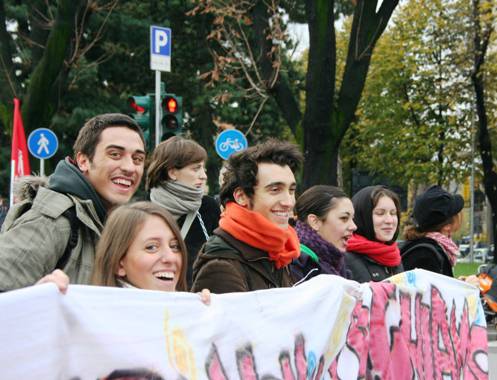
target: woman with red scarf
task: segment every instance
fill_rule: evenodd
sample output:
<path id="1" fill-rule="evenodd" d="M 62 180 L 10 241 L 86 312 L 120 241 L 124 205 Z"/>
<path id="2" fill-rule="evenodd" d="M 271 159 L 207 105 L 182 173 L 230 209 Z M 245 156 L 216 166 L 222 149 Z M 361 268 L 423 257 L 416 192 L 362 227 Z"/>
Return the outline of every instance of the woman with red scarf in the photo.
<path id="1" fill-rule="evenodd" d="M 400 201 L 398 195 L 383 186 L 379 185 L 366 187 L 357 192 L 352 199 L 355 212 L 354 221 L 357 226 L 357 230 L 347 242 L 347 251 L 345 258 L 347 268 L 351 271 L 352 279 L 359 282 L 380 281 L 403 271 L 399 249 L 395 241 L 399 232 L 400 208 Z"/>

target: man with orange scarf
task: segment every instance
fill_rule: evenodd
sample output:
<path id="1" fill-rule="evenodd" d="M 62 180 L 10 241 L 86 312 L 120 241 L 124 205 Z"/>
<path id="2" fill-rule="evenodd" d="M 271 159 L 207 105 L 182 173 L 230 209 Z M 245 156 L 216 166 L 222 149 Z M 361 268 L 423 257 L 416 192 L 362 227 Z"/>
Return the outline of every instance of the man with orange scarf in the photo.
<path id="1" fill-rule="evenodd" d="M 206 288 L 215 293 L 241 292 L 272 288 L 292 286 L 292 282 L 288 267 L 291 261 L 299 256 L 299 242 L 295 231 L 287 222 L 293 214 L 296 187 L 295 174 L 303 160 L 303 156 L 294 144 L 274 140 L 270 140 L 232 155 L 229 159 L 220 194 L 220 200 L 225 209 L 219 222 L 219 227 L 202 248 L 193 266 L 193 281 L 192 292 Z"/>

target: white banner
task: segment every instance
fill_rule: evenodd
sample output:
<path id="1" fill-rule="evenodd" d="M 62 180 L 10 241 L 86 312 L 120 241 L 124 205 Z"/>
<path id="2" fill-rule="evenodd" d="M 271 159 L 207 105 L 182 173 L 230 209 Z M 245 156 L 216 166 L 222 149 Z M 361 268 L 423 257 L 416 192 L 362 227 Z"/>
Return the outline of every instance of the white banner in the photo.
<path id="1" fill-rule="evenodd" d="M 359 284 L 334 276 L 320 276 L 295 288 L 220 295 L 212 295 L 211 305 L 205 306 L 196 294 L 176 293 L 82 286 L 70 286 L 67 295 L 61 295 L 52 283 L 0 294 L 0 379 L 193 379 L 231 380 L 240 379 L 347 379 L 368 378 L 389 379 L 484 379 L 488 377 L 486 328 L 477 289 L 459 281 L 419 270 L 393 277 L 391 283 Z"/>

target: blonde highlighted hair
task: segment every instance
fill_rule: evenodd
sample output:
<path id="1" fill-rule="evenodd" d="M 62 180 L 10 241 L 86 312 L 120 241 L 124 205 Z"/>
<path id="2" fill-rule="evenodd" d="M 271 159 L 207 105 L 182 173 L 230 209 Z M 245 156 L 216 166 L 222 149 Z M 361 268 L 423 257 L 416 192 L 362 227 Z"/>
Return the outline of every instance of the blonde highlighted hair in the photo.
<path id="1" fill-rule="evenodd" d="M 187 261 L 186 246 L 181 236 L 180 231 L 174 219 L 166 209 L 150 202 L 139 202 L 131 204 L 127 204 L 117 207 L 110 215 L 107 221 L 96 249 L 96 255 L 94 268 L 91 283 L 94 285 L 115 287 L 119 286 L 117 273 L 121 260 L 126 254 L 132 243 L 148 217 L 153 216 L 160 217 L 170 228 L 180 247 L 182 262 L 182 266 L 176 290 L 181 291 L 187 291 L 186 275 Z"/>

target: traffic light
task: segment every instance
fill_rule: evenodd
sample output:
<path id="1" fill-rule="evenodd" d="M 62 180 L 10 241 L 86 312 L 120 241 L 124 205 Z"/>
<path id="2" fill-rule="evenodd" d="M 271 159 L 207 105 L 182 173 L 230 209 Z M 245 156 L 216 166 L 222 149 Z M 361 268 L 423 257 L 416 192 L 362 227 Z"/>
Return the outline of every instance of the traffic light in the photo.
<path id="1" fill-rule="evenodd" d="M 154 145 L 153 133 L 154 129 L 153 111 L 154 99 L 153 95 L 147 95 L 143 96 L 131 96 L 127 99 L 130 106 L 134 111 L 129 115 L 139 124 L 143 131 L 147 148 L 150 152 L 153 149 Z"/>
<path id="2" fill-rule="evenodd" d="M 160 140 L 163 141 L 167 140 L 170 137 L 181 134 L 182 130 L 183 122 L 182 97 L 178 96 L 174 94 L 165 93 L 161 95 L 161 104 L 162 116 L 161 123 L 162 131 Z"/>

